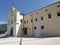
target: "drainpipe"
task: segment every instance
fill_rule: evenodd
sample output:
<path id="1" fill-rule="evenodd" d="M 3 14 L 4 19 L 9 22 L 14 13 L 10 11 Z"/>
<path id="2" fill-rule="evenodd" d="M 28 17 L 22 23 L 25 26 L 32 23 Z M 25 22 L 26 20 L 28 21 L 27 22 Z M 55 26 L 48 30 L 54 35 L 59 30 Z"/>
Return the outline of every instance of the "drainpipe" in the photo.
<path id="1" fill-rule="evenodd" d="M 33 26 L 34 28 L 33 18 L 33 14 L 32 17 L 32 25 L 33 35 L 34 37 L 34 31 Z"/>
<path id="2" fill-rule="evenodd" d="M 24 28 L 24 14 L 23 16 L 23 28 Z M 24 30 L 24 29 L 23 29 L 23 30 Z"/>

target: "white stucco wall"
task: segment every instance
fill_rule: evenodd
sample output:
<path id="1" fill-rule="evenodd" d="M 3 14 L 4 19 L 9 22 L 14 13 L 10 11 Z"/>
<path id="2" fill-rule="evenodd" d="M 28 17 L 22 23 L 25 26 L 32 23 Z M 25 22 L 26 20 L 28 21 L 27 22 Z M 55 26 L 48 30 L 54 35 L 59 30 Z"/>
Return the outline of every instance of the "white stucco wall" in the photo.
<path id="1" fill-rule="evenodd" d="M 17 36 L 21 36 L 22 34 L 23 22 L 23 15 L 20 14 L 20 12 L 17 12 L 16 18 L 17 16 L 16 20 L 17 18 L 16 23 L 17 23 L 16 26 L 16 34 Z M 21 21 L 22 19 L 22 23 Z"/>

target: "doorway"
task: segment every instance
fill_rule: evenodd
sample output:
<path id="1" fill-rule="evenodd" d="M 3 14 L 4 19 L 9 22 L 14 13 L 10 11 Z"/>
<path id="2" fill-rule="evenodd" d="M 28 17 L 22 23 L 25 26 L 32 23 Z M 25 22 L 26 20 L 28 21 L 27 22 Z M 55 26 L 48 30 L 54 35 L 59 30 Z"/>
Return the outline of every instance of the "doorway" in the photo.
<path id="1" fill-rule="evenodd" d="M 13 36 L 13 27 L 12 27 L 10 32 L 10 36 Z"/>
<path id="2" fill-rule="evenodd" d="M 27 35 L 27 28 L 24 28 L 23 33 L 25 35 Z"/>
<path id="3" fill-rule="evenodd" d="M 24 30 L 24 35 L 27 35 L 27 30 Z"/>

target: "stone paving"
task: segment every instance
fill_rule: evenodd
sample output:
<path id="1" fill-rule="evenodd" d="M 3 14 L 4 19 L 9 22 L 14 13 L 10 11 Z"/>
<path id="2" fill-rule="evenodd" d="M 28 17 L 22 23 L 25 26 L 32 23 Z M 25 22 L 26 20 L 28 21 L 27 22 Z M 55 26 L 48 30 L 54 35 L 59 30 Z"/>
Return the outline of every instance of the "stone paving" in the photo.
<path id="1" fill-rule="evenodd" d="M 53 38 L 23 38 L 22 43 L 22 45 L 60 45 L 60 37 L 57 37 Z"/>
<path id="2" fill-rule="evenodd" d="M 0 45 L 60 45 L 60 37 L 56 37 L 44 38 L 28 38 L 24 37 L 26 38 L 23 37 L 22 39 L 18 37 L 10 37 L 8 38 L 0 38 Z"/>
<path id="3" fill-rule="evenodd" d="M 10 37 L 8 38 L 0 38 L 0 45 L 19 45 L 20 39 L 22 38 Z"/>

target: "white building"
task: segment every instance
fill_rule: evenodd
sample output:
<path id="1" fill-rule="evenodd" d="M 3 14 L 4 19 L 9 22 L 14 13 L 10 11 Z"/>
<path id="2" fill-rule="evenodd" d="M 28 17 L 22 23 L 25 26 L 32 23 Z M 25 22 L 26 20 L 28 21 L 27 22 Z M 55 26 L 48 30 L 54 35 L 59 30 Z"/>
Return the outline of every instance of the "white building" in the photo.
<path id="1" fill-rule="evenodd" d="M 8 33 L 9 35 L 18 36 L 19 35 L 20 36 L 22 32 L 21 28 L 23 27 L 23 23 L 20 22 L 21 19 L 23 19 L 23 15 L 19 14 L 21 13 L 13 7 L 12 8 L 10 12 L 9 11 L 8 20 L 8 24 L 7 28 L 8 26 L 7 30 L 8 28 Z"/>
<path id="2" fill-rule="evenodd" d="M 18 36 L 60 36 L 60 2 L 56 2 L 56 3 L 50 5 L 41 9 L 35 11 L 29 14 L 25 15 L 20 12 L 14 8 L 12 8 L 10 12 L 9 11 L 8 20 L 8 26 L 7 30 L 8 28 L 8 33 L 9 35 Z"/>

